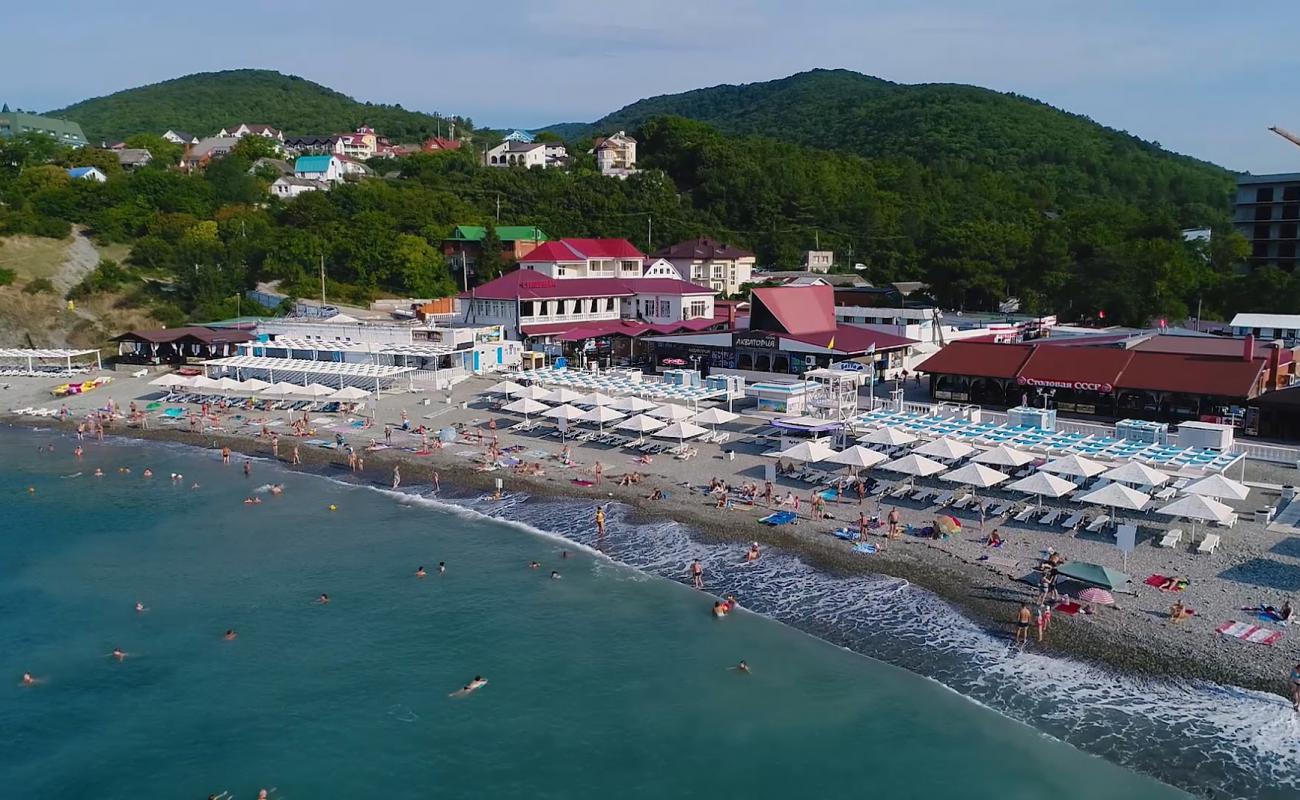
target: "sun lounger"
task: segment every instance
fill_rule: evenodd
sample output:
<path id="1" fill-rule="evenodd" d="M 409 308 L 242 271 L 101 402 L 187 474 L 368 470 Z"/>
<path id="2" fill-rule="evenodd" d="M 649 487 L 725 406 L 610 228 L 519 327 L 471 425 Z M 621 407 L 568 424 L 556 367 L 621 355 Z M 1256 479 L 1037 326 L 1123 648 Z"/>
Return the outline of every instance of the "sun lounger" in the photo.
<path id="1" fill-rule="evenodd" d="M 1039 519 L 1039 524 L 1046 525 L 1051 525 L 1055 524 L 1056 520 L 1061 516 L 1062 512 L 1056 509 L 1051 509 Z"/>
<path id="2" fill-rule="evenodd" d="M 988 517 L 993 518 L 999 518 L 1006 514 L 1012 507 L 1011 503 L 1004 502 L 997 505 L 988 512 Z"/>
<path id="3" fill-rule="evenodd" d="M 950 507 L 959 510 L 963 510 L 977 499 L 971 494 L 964 494 L 951 502 Z"/>
<path id="4" fill-rule="evenodd" d="M 1172 529 L 1167 532 L 1159 542 L 1159 546 L 1163 548 L 1172 548 L 1177 546 L 1180 542 L 1183 533 L 1181 529 Z"/>
<path id="5" fill-rule="evenodd" d="M 1196 549 L 1197 553 L 1212 554 L 1220 543 L 1220 536 L 1216 534 L 1210 533 L 1205 536 L 1198 545 Z"/>
<path id="6" fill-rule="evenodd" d="M 942 508 L 952 501 L 954 494 L 953 490 L 945 490 L 934 496 L 932 506 L 936 508 Z"/>
<path id="7" fill-rule="evenodd" d="M 1176 488 L 1171 486 L 1167 486 L 1154 493 L 1153 497 L 1157 500 L 1167 500 L 1173 497 L 1176 493 Z"/>
<path id="8" fill-rule="evenodd" d="M 899 484 L 889 493 L 889 497 L 897 499 L 901 498 L 909 492 L 911 491 L 912 487 L 906 484 Z"/>
<path id="9" fill-rule="evenodd" d="M 910 499 L 917 502 L 923 502 L 936 493 L 933 489 L 926 487 L 922 487 L 911 494 Z"/>
<path id="10" fill-rule="evenodd" d="M 1084 517 L 1084 512 L 1075 512 L 1065 519 L 1061 524 L 1061 528 L 1073 530 L 1081 523 Z"/>
<path id="11" fill-rule="evenodd" d="M 1105 514 L 1101 514 L 1088 523 L 1086 530 L 1090 532 L 1099 532 L 1110 520 L 1109 516 Z"/>
<path id="12" fill-rule="evenodd" d="M 1210 523 L 1214 525 L 1230 529 L 1235 525 L 1238 519 L 1238 514 L 1234 512 L 1222 523 Z"/>
<path id="13" fill-rule="evenodd" d="M 1036 512 L 1036 508 L 1033 506 L 1027 506 L 1021 510 L 1014 518 L 1016 522 L 1027 522 Z"/>

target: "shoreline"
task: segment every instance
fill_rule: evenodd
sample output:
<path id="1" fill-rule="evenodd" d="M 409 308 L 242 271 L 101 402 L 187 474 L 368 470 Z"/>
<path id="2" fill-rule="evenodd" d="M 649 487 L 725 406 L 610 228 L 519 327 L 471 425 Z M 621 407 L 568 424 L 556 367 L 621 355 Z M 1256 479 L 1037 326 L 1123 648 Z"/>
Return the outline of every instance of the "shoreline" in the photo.
<path id="1" fill-rule="evenodd" d="M 436 469 L 445 490 L 472 492 L 491 491 L 500 477 L 510 492 L 582 503 L 618 502 L 630 508 L 632 520 L 679 522 L 689 527 L 691 536 L 705 542 L 743 547 L 751 541 L 792 553 L 815 569 L 832 576 L 882 575 L 905 580 L 937 596 L 990 635 L 1011 640 L 1013 616 L 1020 602 L 1037 597 L 1032 587 L 1012 582 L 1004 574 L 916 538 L 891 541 L 888 549 L 867 557 L 846 549 L 841 542 L 815 530 L 812 524 L 774 528 L 759 524 L 752 515 L 715 510 L 705 496 L 674 487 L 669 500 L 651 502 L 644 497 L 655 484 L 654 480 L 625 488 L 608 479 L 596 486 L 581 487 L 549 477 L 477 472 L 463 459 L 450 455 L 453 446 L 425 457 L 397 448 L 365 453 L 367 465 L 360 477 L 371 484 L 386 485 L 393 465 L 403 466 L 403 489 L 430 485 L 429 473 Z M 1169 680 L 1203 681 L 1284 696 L 1283 680 L 1264 658 L 1229 658 L 1189 640 L 1176 649 L 1164 638 L 1145 639 L 1119 627 L 1057 615 L 1046 642 L 1030 644 L 1036 653 L 1070 659 L 1125 674 Z M 239 454 L 271 459 L 270 444 L 256 436 L 226 432 L 192 433 L 177 429 L 142 430 L 115 425 L 106 436 L 178 443 L 202 449 L 227 446 Z M 290 465 L 286 452 L 297 440 L 282 436 L 280 464 L 289 469 L 325 475 L 335 468 L 356 477 L 336 451 L 312 446 L 300 447 L 301 466 Z M 75 428 L 75 421 L 42 420 L 38 425 L 66 431 Z M 14 428 L 33 428 L 32 421 L 7 414 L 0 418 Z"/>

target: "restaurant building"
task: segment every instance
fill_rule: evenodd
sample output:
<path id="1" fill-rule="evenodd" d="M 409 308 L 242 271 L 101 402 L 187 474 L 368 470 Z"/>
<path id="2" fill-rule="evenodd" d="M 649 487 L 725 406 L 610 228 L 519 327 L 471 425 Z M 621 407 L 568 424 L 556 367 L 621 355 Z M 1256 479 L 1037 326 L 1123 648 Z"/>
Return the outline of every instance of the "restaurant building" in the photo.
<path id="1" fill-rule="evenodd" d="M 1198 420 L 1231 424 L 1253 434 L 1258 430 L 1258 399 L 1267 392 L 1290 385 L 1296 373 L 1295 352 L 1279 343 L 1205 336 L 1176 336 L 1144 333 L 1117 341 L 1094 342 L 1088 339 L 1011 344 L 964 341 L 951 343 L 917 367 L 929 376 L 930 394 L 935 399 L 999 407 L 1047 404 L 1063 412 L 1106 418 L 1132 418 L 1168 421 Z"/>

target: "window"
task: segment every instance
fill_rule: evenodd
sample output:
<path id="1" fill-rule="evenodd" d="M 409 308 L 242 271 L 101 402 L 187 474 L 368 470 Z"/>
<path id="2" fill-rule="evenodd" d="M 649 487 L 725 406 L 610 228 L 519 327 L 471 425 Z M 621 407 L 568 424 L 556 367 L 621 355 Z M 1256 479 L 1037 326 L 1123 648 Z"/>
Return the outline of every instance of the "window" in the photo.
<path id="1" fill-rule="evenodd" d="M 1293 223 L 1288 223 L 1280 226 L 1278 238 L 1283 239 L 1293 239 L 1297 238 L 1297 224 Z"/>
<path id="2" fill-rule="evenodd" d="M 657 316 L 662 317 L 668 317 L 671 313 L 671 305 L 670 301 L 664 300 L 658 301 L 658 312 Z"/>
<path id="3" fill-rule="evenodd" d="M 1260 207 L 1255 209 L 1254 219 L 1258 221 L 1263 220 L 1272 220 L 1272 207 Z"/>
<path id="4" fill-rule="evenodd" d="M 687 319 L 702 318 L 706 316 L 706 311 L 707 303 L 703 300 L 694 300 L 690 302 Z"/>
<path id="5" fill-rule="evenodd" d="M 1270 230 L 1271 226 L 1266 224 L 1262 225 L 1255 225 L 1253 238 L 1257 240 L 1266 239 L 1270 238 Z"/>
<path id="6" fill-rule="evenodd" d="M 1282 219 L 1293 220 L 1300 219 L 1300 204 L 1289 204 L 1282 207 Z"/>
<path id="7" fill-rule="evenodd" d="M 1256 190 L 1256 202 L 1272 202 L 1273 198 L 1274 192 L 1272 187 L 1263 187 Z"/>
<path id="8" fill-rule="evenodd" d="M 1282 197 L 1283 201 L 1300 201 L 1300 186 L 1288 186 L 1283 189 Z"/>

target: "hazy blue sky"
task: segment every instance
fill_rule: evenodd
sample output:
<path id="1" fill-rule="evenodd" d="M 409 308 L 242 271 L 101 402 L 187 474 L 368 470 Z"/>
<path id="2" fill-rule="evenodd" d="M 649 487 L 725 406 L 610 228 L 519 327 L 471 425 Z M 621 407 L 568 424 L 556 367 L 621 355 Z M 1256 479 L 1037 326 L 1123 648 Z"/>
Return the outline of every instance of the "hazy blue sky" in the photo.
<path id="1" fill-rule="evenodd" d="M 65 0 L 57 3 L 8 2 L 3 13 L 7 70 L 0 76 L 0 100 L 25 108 L 53 109 L 92 96 L 198 71 L 256 66 L 294 73 L 362 99 L 471 116 L 481 126 L 533 126 L 562 121 L 589 121 L 640 98 L 721 83 L 761 81 L 820 66 L 852 69 L 900 82 L 963 82 L 1029 95 L 1193 155 L 1253 172 L 1300 171 L 1300 149 L 1265 131 L 1274 124 L 1300 132 L 1300 1 L 1262 0 L 1242 4 L 1208 0 L 671 0 L 495 0 L 491 2 L 234 0 L 213 4 Z"/>

